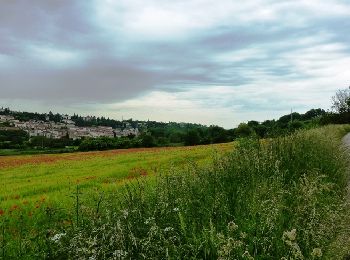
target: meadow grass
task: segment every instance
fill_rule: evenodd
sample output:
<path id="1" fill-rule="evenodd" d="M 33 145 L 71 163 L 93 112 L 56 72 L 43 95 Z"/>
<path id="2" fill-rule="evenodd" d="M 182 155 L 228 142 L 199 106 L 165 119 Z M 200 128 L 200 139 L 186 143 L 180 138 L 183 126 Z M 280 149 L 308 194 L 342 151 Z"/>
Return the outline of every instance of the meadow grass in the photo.
<path id="1" fill-rule="evenodd" d="M 14 160 L 14 166 L 0 168 L 0 176 L 1 180 L 0 189 L 0 209 L 5 210 L 16 204 L 24 202 L 22 201 L 34 202 L 43 197 L 51 202 L 60 203 L 64 206 L 68 206 L 67 195 L 71 194 L 77 184 L 81 185 L 81 190 L 84 192 L 93 188 L 100 190 L 112 190 L 124 183 L 126 179 L 131 179 L 143 173 L 148 176 L 153 175 L 162 169 L 172 165 L 182 164 L 189 160 L 193 160 L 202 164 L 209 162 L 212 153 L 216 150 L 224 152 L 232 149 L 233 144 L 231 144 L 163 149 L 150 149 L 136 150 L 130 153 L 126 150 L 121 153 L 114 154 L 111 152 L 99 152 L 74 154 L 73 160 L 69 157 L 72 155 L 47 155 L 49 160 L 41 162 L 42 156 L 20 156 L 0 158 L 0 160 L 11 162 Z M 22 165 L 21 161 L 29 161 Z M 50 163 L 50 158 L 56 160 Z"/>
<path id="2" fill-rule="evenodd" d="M 339 236 L 348 223 L 344 223 L 344 218 L 349 212 L 347 204 L 348 154 L 341 146 L 341 137 L 350 129 L 346 126 L 329 126 L 322 128 L 297 132 L 289 136 L 266 140 L 243 139 L 237 142 L 229 154 L 211 153 L 212 159 L 210 164 L 203 164 L 204 159 L 207 163 L 208 149 L 201 156 L 174 156 L 174 150 L 168 155 L 142 159 L 136 156 L 135 160 L 155 163 L 172 161 L 171 166 L 161 168 L 151 177 L 135 178 L 116 187 L 98 189 L 101 182 L 82 182 L 66 184 L 63 180 L 66 175 L 59 175 L 65 185 L 70 187 L 66 192 L 71 195 L 63 205 L 46 203 L 44 196 L 35 201 L 39 213 L 28 217 L 29 212 L 18 211 L 12 208 L 12 214 L 2 216 L 1 250 L 3 257 L 60 259 L 315 259 L 319 258 L 332 259 L 345 256 L 339 250 Z M 125 158 L 117 163 L 106 163 L 106 167 L 98 168 L 95 160 L 77 163 L 69 162 L 64 168 L 78 173 L 84 171 L 89 177 L 92 173 L 110 177 L 124 176 L 115 173 L 117 166 L 132 164 L 132 158 Z M 27 177 L 17 177 L 9 169 L 1 175 L 10 177 L 13 188 L 25 181 Z M 52 170 L 47 174 L 52 178 L 63 170 Z M 3 188 L 2 193 L 12 190 Z M 55 181 L 49 186 L 55 188 Z"/>

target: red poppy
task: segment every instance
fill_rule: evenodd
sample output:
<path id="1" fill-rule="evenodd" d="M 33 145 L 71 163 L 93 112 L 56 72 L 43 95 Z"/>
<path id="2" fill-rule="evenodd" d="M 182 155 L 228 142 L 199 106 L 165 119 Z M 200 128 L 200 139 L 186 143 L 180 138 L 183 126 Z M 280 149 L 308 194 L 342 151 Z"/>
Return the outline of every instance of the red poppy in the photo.
<path id="1" fill-rule="evenodd" d="M 11 209 L 13 211 L 20 208 L 19 207 L 19 206 L 15 204 L 15 205 L 12 206 Z"/>

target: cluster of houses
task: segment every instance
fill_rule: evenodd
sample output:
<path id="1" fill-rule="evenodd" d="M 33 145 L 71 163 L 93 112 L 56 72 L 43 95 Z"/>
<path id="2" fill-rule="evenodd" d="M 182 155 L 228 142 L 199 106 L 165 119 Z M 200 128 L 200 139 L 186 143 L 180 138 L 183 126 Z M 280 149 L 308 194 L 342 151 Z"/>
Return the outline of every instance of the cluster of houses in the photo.
<path id="1" fill-rule="evenodd" d="M 74 140 L 84 138 L 111 137 L 119 137 L 132 135 L 137 136 L 140 134 L 138 128 L 133 128 L 127 123 L 125 129 L 114 129 L 111 127 L 104 126 L 90 127 L 80 127 L 76 126 L 74 121 L 67 115 L 63 115 L 63 120 L 57 123 L 52 121 L 47 120 L 46 122 L 37 120 L 22 121 L 16 120 L 13 116 L 9 115 L 0 115 L 0 123 L 7 122 L 13 126 L 18 129 L 22 129 L 28 133 L 30 137 L 39 136 L 43 136 L 49 138 L 58 139 L 64 137 L 68 137 Z"/>

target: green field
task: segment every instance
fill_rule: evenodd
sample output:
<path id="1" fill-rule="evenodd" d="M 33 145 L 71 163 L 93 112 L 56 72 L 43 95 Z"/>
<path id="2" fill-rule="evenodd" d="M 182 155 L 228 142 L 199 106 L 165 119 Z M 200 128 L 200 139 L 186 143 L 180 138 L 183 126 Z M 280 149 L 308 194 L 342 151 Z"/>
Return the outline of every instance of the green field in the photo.
<path id="1" fill-rule="evenodd" d="M 112 151 L 66 154 L 0 157 L 0 176 L 1 180 L 0 189 L 0 209 L 7 210 L 14 205 L 26 203 L 34 204 L 39 200 L 43 198 L 47 201 L 63 204 L 70 204 L 69 196 L 75 189 L 78 184 L 82 192 L 85 190 L 112 190 L 117 188 L 125 182 L 140 176 L 151 176 L 158 172 L 170 167 L 181 167 L 184 163 L 195 162 L 201 164 L 208 162 L 215 153 L 228 151 L 233 149 L 233 143 L 226 144 L 190 147 L 168 148 L 139 149 Z"/>
<path id="2" fill-rule="evenodd" d="M 298 131 L 287 136 L 267 140 L 241 139 L 229 144 L 208 146 L 111 151 L 53 155 L 0 157 L 1 196 L 0 227 L 0 258 L 7 259 L 342 259 L 350 254 L 350 233 L 348 228 L 350 221 L 348 182 L 349 152 L 342 147 L 341 139 L 350 130 L 349 126 L 329 126 L 321 128 Z"/>

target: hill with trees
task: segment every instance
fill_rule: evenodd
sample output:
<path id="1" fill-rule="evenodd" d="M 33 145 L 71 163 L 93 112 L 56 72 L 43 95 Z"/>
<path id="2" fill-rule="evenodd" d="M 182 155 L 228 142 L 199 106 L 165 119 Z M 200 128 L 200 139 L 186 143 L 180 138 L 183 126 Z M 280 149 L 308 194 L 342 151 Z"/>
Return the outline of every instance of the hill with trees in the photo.
<path id="1" fill-rule="evenodd" d="M 239 124 L 236 128 L 228 129 L 215 125 L 207 126 L 199 124 L 187 123 L 147 121 L 142 121 L 130 119 L 121 121 L 103 117 L 97 117 L 93 116 L 85 117 L 75 114 L 70 118 L 76 125 L 81 127 L 108 126 L 114 128 L 120 128 L 131 127 L 140 129 L 140 136 L 133 136 L 109 138 L 105 137 L 74 140 L 64 137 L 60 139 L 51 139 L 39 136 L 30 138 L 22 131 L 10 129 L 11 125 L 7 122 L 0 123 L 0 149 L 38 149 L 49 148 L 62 149 L 70 146 L 82 151 L 142 147 L 197 145 L 231 142 L 239 138 L 251 137 L 260 138 L 270 138 L 288 134 L 299 129 L 308 129 L 323 125 L 350 123 L 350 87 L 343 90 L 338 90 L 332 100 L 333 102 L 332 111 L 326 111 L 320 108 L 310 110 L 302 114 L 295 112 L 284 115 L 277 119 L 266 120 L 262 122 L 253 120 Z M 48 114 L 28 112 L 16 112 L 8 108 L 0 110 L 0 115 L 11 115 L 18 121 L 38 120 L 45 121 L 62 122 L 64 116 L 60 114 L 54 114 L 50 111 Z"/>

